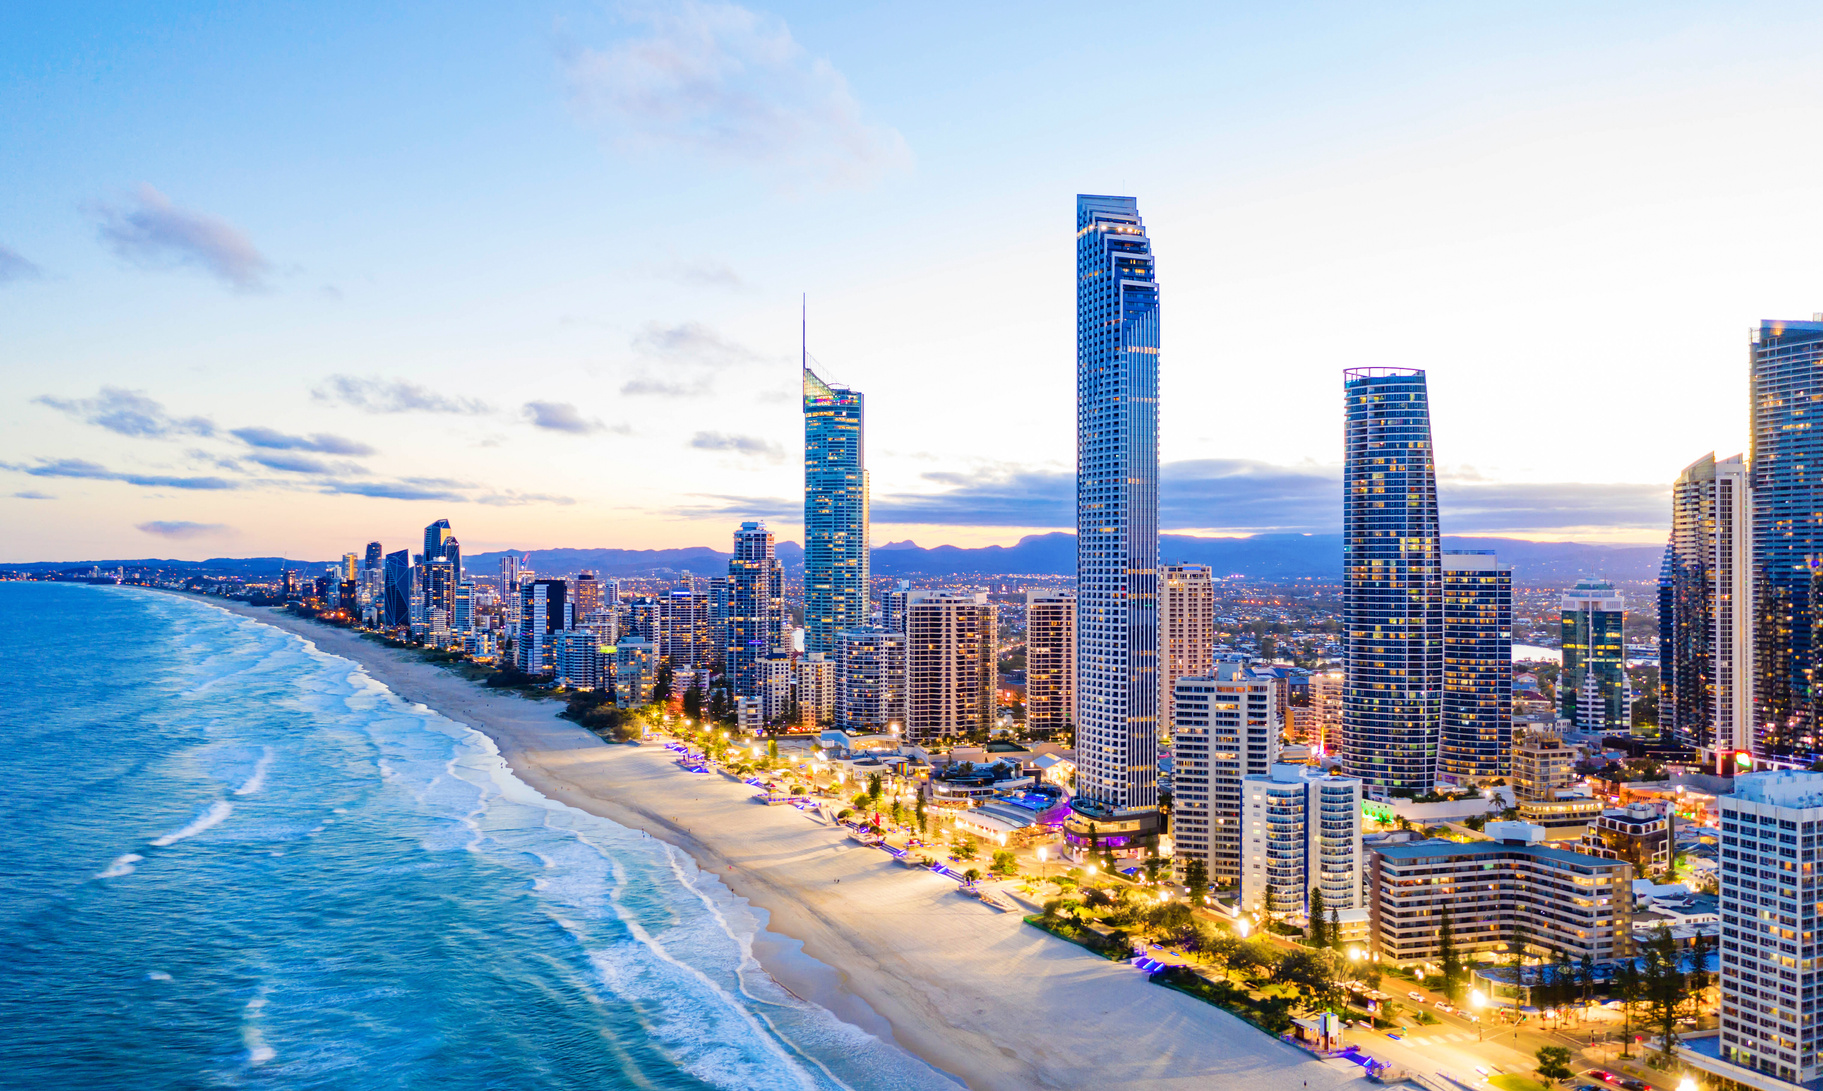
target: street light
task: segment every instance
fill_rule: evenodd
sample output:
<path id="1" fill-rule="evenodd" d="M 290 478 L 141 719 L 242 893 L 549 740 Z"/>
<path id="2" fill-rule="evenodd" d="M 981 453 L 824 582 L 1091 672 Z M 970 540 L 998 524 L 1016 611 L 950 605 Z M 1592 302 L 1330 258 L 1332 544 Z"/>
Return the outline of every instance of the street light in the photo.
<path id="1" fill-rule="evenodd" d="M 1487 997 L 1480 989 L 1472 991 L 1470 995 L 1470 1003 L 1477 1013 L 1478 1042 L 1484 1040 L 1484 1023 L 1479 1013 L 1487 1004 Z"/>
<path id="2" fill-rule="evenodd" d="M 1699 1091 L 1698 1086 L 1691 1076 L 1685 1075 L 1681 1080 L 1676 1091 Z"/>
<path id="3" fill-rule="evenodd" d="M 1250 924 L 1247 918 L 1243 917 L 1239 917 L 1236 921 L 1235 928 L 1237 935 L 1244 940 L 1248 935 L 1250 928 Z"/>

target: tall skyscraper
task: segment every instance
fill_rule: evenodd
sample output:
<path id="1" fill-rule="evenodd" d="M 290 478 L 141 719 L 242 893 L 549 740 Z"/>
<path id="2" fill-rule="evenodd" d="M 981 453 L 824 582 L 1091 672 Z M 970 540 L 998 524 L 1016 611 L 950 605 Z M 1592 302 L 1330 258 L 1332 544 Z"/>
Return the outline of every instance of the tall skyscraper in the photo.
<path id="1" fill-rule="evenodd" d="M 1073 729 L 1075 721 L 1076 603 L 1074 592 L 1058 590 L 1028 590 L 1026 624 L 1026 727 L 1028 732 L 1049 736 Z"/>
<path id="2" fill-rule="evenodd" d="M 1753 550 L 1756 614 L 1754 699 L 1756 703 L 1757 752 L 1769 757 L 1816 755 L 1819 751 L 1817 723 L 1817 634 L 1823 614 L 1812 601 L 1813 577 L 1823 556 L 1823 429 L 1815 428 L 1812 414 L 1823 389 L 1823 314 L 1814 321 L 1763 321 L 1751 344 L 1752 445 L 1749 460 L 1754 511 Z"/>
<path id="3" fill-rule="evenodd" d="M 382 621 L 385 626 L 392 628 L 410 625 L 412 575 L 411 555 L 409 550 L 399 550 L 384 557 L 384 583 Z"/>
<path id="4" fill-rule="evenodd" d="M 353 581 L 358 579 L 361 566 L 361 555 L 351 552 L 343 555 L 342 562 L 337 573 L 338 580 L 344 582 Z"/>
<path id="5" fill-rule="evenodd" d="M 520 625 L 514 651 L 517 668 L 526 674 L 543 675 L 552 673 L 555 667 L 556 634 L 569 628 L 569 618 L 566 581 L 559 579 L 537 579 L 520 585 Z"/>
<path id="6" fill-rule="evenodd" d="M 426 564 L 444 555 L 444 543 L 453 536 L 449 519 L 438 519 L 424 529 L 423 559 Z"/>
<path id="7" fill-rule="evenodd" d="M 1753 617 L 1752 502 L 1746 466 L 1740 456 L 1717 461 L 1712 452 L 1683 470 L 1673 488 L 1672 529 L 1668 549 L 1670 615 L 1668 649 L 1661 647 L 1661 687 L 1660 726 L 1683 744 L 1702 750 L 1713 771 L 1753 745 Z M 1668 618 L 1660 617 L 1662 631 Z"/>
<path id="8" fill-rule="evenodd" d="M 811 369 L 806 356 L 803 369 L 803 407 L 805 427 L 805 520 L 804 589 L 805 647 L 808 652 L 834 653 L 837 633 L 866 626 L 870 619 L 869 481 L 865 465 L 864 399 L 862 393 L 823 380 Z"/>
<path id="9" fill-rule="evenodd" d="M 1559 715 L 1583 730 L 1629 732 L 1631 702 L 1624 667 L 1624 597 L 1606 580 L 1582 579 L 1561 598 L 1562 662 L 1558 685 Z"/>
<path id="10" fill-rule="evenodd" d="M 376 540 L 366 544 L 365 551 L 364 569 L 369 570 L 377 570 L 381 568 L 383 563 L 383 551 L 382 544 Z"/>
<path id="11" fill-rule="evenodd" d="M 1445 551 L 1443 555 L 1443 619 L 1444 675 L 1439 752 L 1439 778 L 1457 785 L 1475 785 L 1506 776 L 1512 729 L 1512 574 L 1510 566 L 1499 565 L 1493 551 Z"/>
<path id="12" fill-rule="evenodd" d="M 1162 565 L 1159 598 L 1159 638 L 1160 724 L 1167 732 L 1174 726 L 1172 694 L 1178 678 L 1207 676 L 1213 667 L 1214 623 L 1213 579 L 1210 566 L 1193 564 Z"/>
<path id="13" fill-rule="evenodd" d="M 940 739 L 976 735 L 984 742 L 993 725 L 996 708 L 996 611 L 985 593 L 913 591 L 907 608 L 905 739 L 923 746 Z"/>
<path id="14" fill-rule="evenodd" d="M 1343 769 L 1372 788 L 1421 794 L 1434 787 L 1440 734 L 1443 682 L 1442 560 L 1436 483 L 1425 372 L 1412 369 L 1368 368 L 1345 371 L 1346 427 L 1343 516 L 1344 616 L 1347 667 L 1343 703 Z"/>
<path id="15" fill-rule="evenodd" d="M 520 571 L 520 557 L 515 554 L 507 554 L 499 558 L 499 583 L 500 593 L 504 600 L 510 597 L 516 597 Z"/>
<path id="16" fill-rule="evenodd" d="M 1159 289 L 1149 239 L 1132 197 L 1079 195 L 1077 199 L 1077 731 L 1077 795 L 1066 823 L 1066 838 L 1077 847 L 1090 841 L 1133 848 L 1160 833 L 1157 790 L 1158 706 L 1158 503 Z"/>
<path id="17" fill-rule="evenodd" d="M 725 671 L 737 697 L 758 697 L 764 680 L 759 673 L 759 661 L 784 646 L 786 614 L 783 595 L 783 570 L 775 552 L 774 537 L 762 521 L 743 522 L 735 534 L 733 556 L 729 564 L 728 581 L 727 647 L 725 653 Z"/>

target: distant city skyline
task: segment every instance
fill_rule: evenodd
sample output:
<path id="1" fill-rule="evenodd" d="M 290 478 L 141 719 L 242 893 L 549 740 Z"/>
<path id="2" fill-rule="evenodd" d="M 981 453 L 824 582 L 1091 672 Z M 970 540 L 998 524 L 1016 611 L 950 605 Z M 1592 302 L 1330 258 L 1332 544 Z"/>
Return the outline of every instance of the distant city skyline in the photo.
<path id="1" fill-rule="evenodd" d="M 1749 427 L 1740 399 L 1689 397 L 1740 365 L 1744 333 L 1765 317 L 1809 315 L 1823 305 L 1809 267 L 1814 149 L 1787 139 L 1823 120 L 1823 82 L 1800 45 L 1823 15 L 1798 6 L 1536 7 L 1521 13 L 1163 9 L 1088 43 L 1015 11 L 971 12 L 967 36 L 943 13 L 693 4 L 633 11 L 504 4 L 451 20 L 384 5 L 357 13 L 135 7 L 73 20 L 50 8 L 0 13 L 0 77 L 17 90 L 5 129 L 11 170 L 0 207 L 0 363 L 12 379 L 0 404 L 0 559 L 335 554 L 370 528 L 458 513 L 465 550 L 714 545 L 732 521 L 764 517 L 783 541 L 802 539 L 795 447 L 799 293 L 808 291 L 816 351 L 870 398 L 875 541 L 1001 545 L 1073 523 L 1067 383 L 1069 289 L 1051 227 L 1076 191 L 1135 193 L 1171 242 L 1158 256 L 1189 305 L 1162 348 L 1181 362 L 1161 407 L 1161 529 L 1172 532 L 1334 531 L 1340 457 L 1323 393 L 1343 366 L 1422 366 L 1432 378 L 1443 516 L 1453 532 L 1586 541 L 1662 542 L 1671 483 L 1693 450 L 1744 451 Z M 1076 76 L 1101 50 L 1144 46 L 1152 76 L 1145 86 L 1092 90 Z M 1131 134 L 1121 165 L 1056 129 L 1063 117 Z M 1742 146 L 1787 146 L 1783 172 L 1732 169 Z M 1608 406 L 1618 425 L 1592 441 L 1564 403 Z"/>

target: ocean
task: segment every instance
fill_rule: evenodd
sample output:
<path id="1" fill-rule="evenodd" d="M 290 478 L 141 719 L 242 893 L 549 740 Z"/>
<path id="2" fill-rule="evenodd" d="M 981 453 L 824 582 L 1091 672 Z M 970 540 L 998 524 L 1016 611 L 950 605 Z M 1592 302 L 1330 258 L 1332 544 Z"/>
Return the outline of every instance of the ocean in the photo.
<path id="1" fill-rule="evenodd" d="M 109 1089 L 202 1088 L 684 1088 L 891 1091 L 958 1086 L 925 1063 L 781 989 L 751 958 L 755 916 L 684 854 L 644 834 L 546 800 L 512 776 L 487 737 L 396 696 L 356 667 L 281 631 L 186 598 L 126 587 L 0 582 L 0 829 L 0 1087 Z"/>

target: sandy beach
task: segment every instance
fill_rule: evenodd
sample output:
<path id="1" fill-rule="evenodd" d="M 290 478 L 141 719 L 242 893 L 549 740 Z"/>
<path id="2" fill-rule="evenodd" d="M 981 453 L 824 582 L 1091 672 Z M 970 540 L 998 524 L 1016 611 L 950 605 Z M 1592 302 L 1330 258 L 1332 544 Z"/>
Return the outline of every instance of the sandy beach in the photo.
<path id="1" fill-rule="evenodd" d="M 1150 983 L 1133 967 L 1106 961 L 957 892 L 950 880 L 904 867 L 793 808 L 756 806 L 750 788 L 723 777 L 686 774 L 660 746 L 609 745 L 556 715 L 561 704 L 486 690 L 451 672 L 344 630 L 244 604 L 198 599 L 299 635 L 328 653 L 351 659 L 399 695 L 489 735 L 518 777 L 548 797 L 658 837 L 681 848 L 755 907 L 768 929 L 754 942 L 760 963 L 785 987 L 917 1055 L 971 1088 L 1331 1088 L 1360 1081 L 1362 1069 L 1342 1061 L 1317 1061 L 1209 1005 Z"/>

